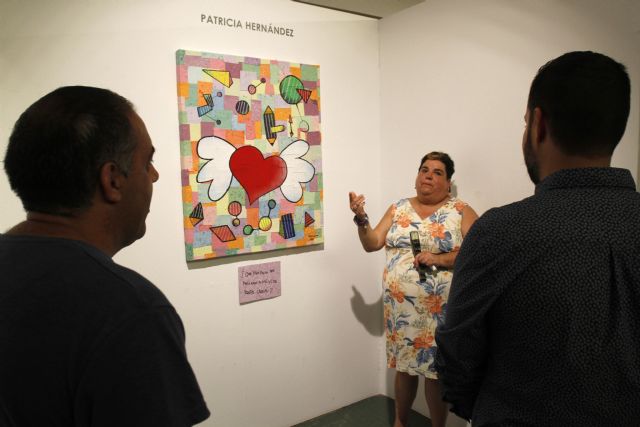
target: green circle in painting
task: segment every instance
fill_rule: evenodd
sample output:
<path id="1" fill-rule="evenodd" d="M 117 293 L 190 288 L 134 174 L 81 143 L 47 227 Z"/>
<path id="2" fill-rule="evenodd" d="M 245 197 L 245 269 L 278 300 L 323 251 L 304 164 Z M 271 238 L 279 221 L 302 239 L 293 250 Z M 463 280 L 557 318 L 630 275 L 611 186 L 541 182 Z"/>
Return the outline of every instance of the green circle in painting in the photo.
<path id="1" fill-rule="evenodd" d="M 302 98 L 298 90 L 300 89 L 304 89 L 302 82 L 296 77 L 292 75 L 287 75 L 280 83 L 280 94 L 284 101 L 290 104 L 296 104 L 300 102 Z"/>

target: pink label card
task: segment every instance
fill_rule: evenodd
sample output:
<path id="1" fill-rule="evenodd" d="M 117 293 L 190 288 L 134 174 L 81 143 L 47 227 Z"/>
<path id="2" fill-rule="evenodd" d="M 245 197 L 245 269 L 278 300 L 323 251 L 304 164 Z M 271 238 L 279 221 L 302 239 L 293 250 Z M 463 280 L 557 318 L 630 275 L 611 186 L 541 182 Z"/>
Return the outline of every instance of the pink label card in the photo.
<path id="1" fill-rule="evenodd" d="M 244 304 L 249 302 L 277 297 L 281 295 L 281 278 L 280 261 L 274 262 L 238 267 L 239 299 L 240 304 Z"/>

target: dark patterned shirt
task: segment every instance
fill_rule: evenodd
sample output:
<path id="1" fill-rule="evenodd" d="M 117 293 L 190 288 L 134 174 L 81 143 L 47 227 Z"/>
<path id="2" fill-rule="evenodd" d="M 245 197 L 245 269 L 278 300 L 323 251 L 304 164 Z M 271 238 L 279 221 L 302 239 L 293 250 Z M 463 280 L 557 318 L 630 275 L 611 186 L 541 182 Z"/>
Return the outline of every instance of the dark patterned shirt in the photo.
<path id="1" fill-rule="evenodd" d="M 489 210 L 476 222 L 466 237 L 457 258 L 445 324 L 436 333 L 438 352 L 436 365 L 442 383 L 444 399 L 453 404 L 452 411 L 467 419 L 472 418 L 474 427 L 493 425 L 508 426 L 640 426 L 640 196 L 629 171 L 615 168 L 562 169 L 548 177 L 536 187 L 534 196 L 503 207 Z"/>

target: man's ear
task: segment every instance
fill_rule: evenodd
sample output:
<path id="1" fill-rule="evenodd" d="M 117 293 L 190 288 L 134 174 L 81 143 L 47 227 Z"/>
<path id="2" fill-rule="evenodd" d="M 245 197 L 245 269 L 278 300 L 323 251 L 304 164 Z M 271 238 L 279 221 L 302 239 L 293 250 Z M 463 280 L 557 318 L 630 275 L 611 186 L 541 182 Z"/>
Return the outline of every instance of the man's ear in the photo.
<path id="1" fill-rule="evenodd" d="M 532 114 L 531 133 L 531 139 L 533 144 L 537 145 L 544 142 L 547 137 L 547 129 L 546 118 L 540 107 L 535 107 Z"/>
<path id="2" fill-rule="evenodd" d="M 122 187 L 126 178 L 119 167 L 113 162 L 106 162 L 100 169 L 99 182 L 100 190 L 106 202 L 113 203 L 118 203 L 122 198 Z"/>

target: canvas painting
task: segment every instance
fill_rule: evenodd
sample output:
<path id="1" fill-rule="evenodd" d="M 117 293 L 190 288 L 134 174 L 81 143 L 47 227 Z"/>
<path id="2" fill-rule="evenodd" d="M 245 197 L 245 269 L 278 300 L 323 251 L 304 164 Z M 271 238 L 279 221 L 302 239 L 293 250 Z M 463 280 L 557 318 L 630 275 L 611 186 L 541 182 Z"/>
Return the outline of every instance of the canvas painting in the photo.
<path id="1" fill-rule="evenodd" d="M 176 52 L 183 209 L 186 260 L 191 261 L 319 244 L 323 242 L 323 195 L 321 154 L 319 66 L 268 59 L 181 50 Z"/>

